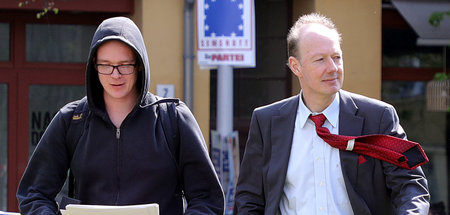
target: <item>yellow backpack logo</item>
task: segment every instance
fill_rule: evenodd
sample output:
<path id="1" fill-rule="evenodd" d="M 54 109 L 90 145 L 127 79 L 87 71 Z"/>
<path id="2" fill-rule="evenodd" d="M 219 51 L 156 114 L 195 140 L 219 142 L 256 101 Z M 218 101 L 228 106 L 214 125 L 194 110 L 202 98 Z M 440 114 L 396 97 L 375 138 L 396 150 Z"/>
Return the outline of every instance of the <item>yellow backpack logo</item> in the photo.
<path id="1" fill-rule="evenodd" d="M 74 120 L 78 120 L 82 119 L 83 113 L 79 113 L 81 114 L 75 115 L 74 114 L 72 119 Z"/>

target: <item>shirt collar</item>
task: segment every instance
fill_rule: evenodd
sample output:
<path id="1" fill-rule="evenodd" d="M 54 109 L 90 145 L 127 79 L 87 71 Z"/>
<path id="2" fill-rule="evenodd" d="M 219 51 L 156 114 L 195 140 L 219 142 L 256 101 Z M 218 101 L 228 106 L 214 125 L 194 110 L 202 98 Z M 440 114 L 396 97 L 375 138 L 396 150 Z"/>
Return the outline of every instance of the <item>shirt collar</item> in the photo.
<path id="1" fill-rule="evenodd" d="M 327 119 L 333 127 L 337 127 L 339 114 L 339 105 L 340 101 L 339 97 L 339 93 L 336 93 L 336 95 L 334 99 L 330 105 L 322 112 L 321 113 L 325 115 Z M 299 118 L 299 124 L 302 129 L 311 114 L 315 115 L 316 114 L 321 114 L 319 113 L 312 113 L 305 105 L 302 98 L 302 91 L 300 91 L 299 100 L 299 107 L 297 111 L 297 115 Z"/>

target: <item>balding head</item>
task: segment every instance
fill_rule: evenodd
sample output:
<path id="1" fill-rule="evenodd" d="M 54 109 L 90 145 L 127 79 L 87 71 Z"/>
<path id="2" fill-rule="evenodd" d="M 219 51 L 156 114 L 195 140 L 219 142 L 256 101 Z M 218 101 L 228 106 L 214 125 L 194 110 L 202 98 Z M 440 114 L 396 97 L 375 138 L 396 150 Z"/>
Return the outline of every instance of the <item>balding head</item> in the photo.
<path id="1" fill-rule="evenodd" d="M 341 37 L 334 24 L 330 19 L 320 14 L 316 13 L 312 13 L 305 15 L 301 16 L 292 27 L 289 32 L 287 39 L 288 49 L 288 57 L 292 56 L 300 60 L 300 53 L 299 49 L 302 38 L 302 32 L 304 28 L 310 24 L 318 24 L 323 26 L 329 29 L 334 31 L 338 37 L 339 41 L 342 41 Z"/>

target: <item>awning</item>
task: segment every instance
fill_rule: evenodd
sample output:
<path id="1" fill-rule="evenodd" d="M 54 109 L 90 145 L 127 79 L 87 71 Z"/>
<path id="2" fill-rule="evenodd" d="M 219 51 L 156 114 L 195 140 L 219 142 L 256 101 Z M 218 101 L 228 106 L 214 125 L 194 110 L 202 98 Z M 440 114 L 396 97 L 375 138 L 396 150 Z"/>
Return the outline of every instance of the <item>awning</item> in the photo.
<path id="1" fill-rule="evenodd" d="M 450 12 L 450 0 L 392 0 L 393 4 L 404 18 L 419 36 L 417 40 L 417 45 L 430 46 L 445 46 L 450 45 L 450 16 L 444 15 L 444 17 L 440 23 L 439 26 L 435 27 L 429 23 L 429 19 L 433 12 Z"/>

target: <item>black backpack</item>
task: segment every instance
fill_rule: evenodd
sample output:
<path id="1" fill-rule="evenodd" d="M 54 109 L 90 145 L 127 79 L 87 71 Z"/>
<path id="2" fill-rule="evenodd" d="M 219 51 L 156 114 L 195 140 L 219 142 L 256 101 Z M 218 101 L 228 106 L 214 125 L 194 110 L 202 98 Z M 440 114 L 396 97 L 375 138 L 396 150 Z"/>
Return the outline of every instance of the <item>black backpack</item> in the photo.
<path id="1" fill-rule="evenodd" d="M 145 106 L 146 107 L 157 105 L 156 111 L 157 117 L 157 121 L 159 120 L 162 126 L 162 127 L 166 141 L 171 152 L 176 161 L 177 174 L 178 178 L 178 186 L 177 188 L 179 195 L 183 196 L 182 185 L 180 182 L 181 175 L 181 171 L 178 165 L 179 163 L 179 141 L 180 143 L 178 128 L 176 106 L 179 105 L 179 99 L 173 98 L 163 98 L 156 96 L 157 101 Z M 66 136 L 66 142 L 70 161 L 72 158 L 78 142 L 84 131 L 86 130 L 89 123 L 86 123 L 90 117 L 90 111 L 88 108 L 87 97 L 82 98 L 84 99 L 79 100 L 67 129 Z M 74 196 L 74 178 L 70 169 L 69 171 L 68 197 L 73 198 Z"/>

